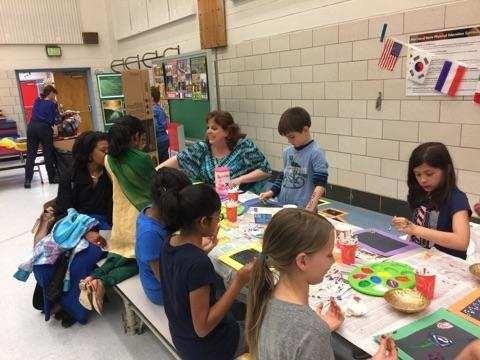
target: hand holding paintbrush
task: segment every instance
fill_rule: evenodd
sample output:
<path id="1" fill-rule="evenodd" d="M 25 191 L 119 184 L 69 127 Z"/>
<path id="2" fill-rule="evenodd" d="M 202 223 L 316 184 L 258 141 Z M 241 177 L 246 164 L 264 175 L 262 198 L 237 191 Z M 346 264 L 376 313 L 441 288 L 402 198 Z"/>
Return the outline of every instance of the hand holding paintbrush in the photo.
<path id="1" fill-rule="evenodd" d="M 403 217 L 398 217 L 394 216 L 391 223 L 398 231 L 400 231 L 409 235 L 412 235 L 415 229 L 416 224 L 414 224 L 409 220 Z"/>

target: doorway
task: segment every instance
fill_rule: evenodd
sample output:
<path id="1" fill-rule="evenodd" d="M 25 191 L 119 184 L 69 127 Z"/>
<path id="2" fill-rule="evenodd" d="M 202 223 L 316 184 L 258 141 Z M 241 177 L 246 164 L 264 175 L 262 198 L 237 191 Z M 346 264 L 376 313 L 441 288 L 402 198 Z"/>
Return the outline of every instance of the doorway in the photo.
<path id="1" fill-rule="evenodd" d="M 53 69 L 51 70 L 31 70 L 25 71 L 21 70 L 17 71 L 17 76 L 21 97 L 24 119 L 26 126 L 30 122 L 33 103 L 42 91 L 44 86 L 50 84 L 54 85 L 58 91 L 57 98 L 58 103 L 62 105 L 63 109 L 77 111 L 80 113 L 81 121 L 79 128 L 79 132 L 95 129 L 92 117 L 92 101 L 93 97 L 89 87 L 91 82 L 89 69 Z"/>

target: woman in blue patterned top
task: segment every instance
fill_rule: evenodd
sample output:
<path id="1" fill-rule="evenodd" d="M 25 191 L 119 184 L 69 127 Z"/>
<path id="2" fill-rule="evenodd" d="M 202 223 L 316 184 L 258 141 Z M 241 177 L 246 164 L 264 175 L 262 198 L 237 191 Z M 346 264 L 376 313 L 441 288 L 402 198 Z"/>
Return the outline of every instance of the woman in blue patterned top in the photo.
<path id="1" fill-rule="evenodd" d="M 240 186 L 241 190 L 248 190 L 257 193 L 263 190 L 266 180 L 270 175 L 271 170 L 268 161 L 252 140 L 245 138 L 245 135 L 241 134 L 239 126 L 235 123 L 230 113 L 222 111 L 213 111 L 207 114 L 206 120 L 207 124 L 206 139 L 198 142 L 183 150 L 176 156 L 165 161 L 158 167 L 174 167 L 182 170 L 191 178 L 209 184 L 215 184 L 215 167 L 227 166 L 230 171 L 230 187 Z"/>

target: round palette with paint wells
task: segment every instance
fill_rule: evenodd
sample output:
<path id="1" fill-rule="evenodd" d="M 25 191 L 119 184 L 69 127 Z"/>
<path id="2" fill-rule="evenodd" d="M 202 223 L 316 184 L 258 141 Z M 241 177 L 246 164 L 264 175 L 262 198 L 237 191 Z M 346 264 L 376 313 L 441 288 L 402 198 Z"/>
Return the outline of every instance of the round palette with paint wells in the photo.
<path id="1" fill-rule="evenodd" d="M 374 296 L 383 296 L 386 291 L 393 289 L 400 289 L 413 288 L 415 284 L 415 273 L 412 267 L 403 263 L 388 261 L 381 262 L 363 265 L 356 267 L 349 275 L 348 280 L 352 288 L 364 294 Z"/>

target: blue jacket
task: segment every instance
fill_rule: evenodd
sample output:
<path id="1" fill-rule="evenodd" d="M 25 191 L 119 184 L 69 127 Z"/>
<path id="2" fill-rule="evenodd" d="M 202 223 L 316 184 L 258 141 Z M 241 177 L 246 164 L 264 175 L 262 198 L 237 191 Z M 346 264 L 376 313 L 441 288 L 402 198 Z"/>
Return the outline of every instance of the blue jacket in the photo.
<path id="1" fill-rule="evenodd" d="M 31 121 L 35 121 L 45 123 L 51 126 L 53 126 L 57 120 L 58 117 L 60 117 L 57 104 L 53 101 L 45 99 L 39 97 L 34 101 L 32 112 Z"/>

